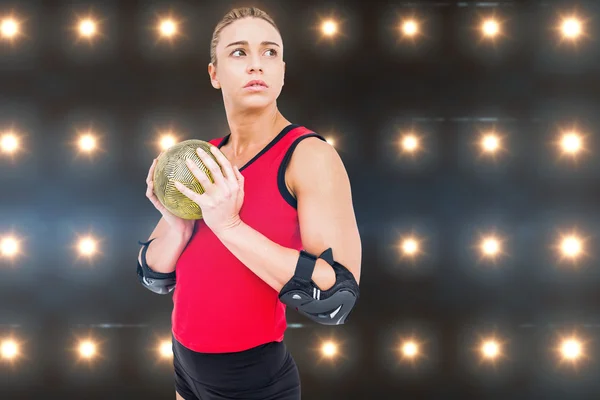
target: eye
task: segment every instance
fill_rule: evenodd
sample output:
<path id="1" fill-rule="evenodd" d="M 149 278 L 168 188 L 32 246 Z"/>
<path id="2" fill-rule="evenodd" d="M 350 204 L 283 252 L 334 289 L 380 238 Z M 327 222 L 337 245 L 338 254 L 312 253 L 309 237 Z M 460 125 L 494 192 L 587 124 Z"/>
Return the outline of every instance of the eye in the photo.
<path id="1" fill-rule="evenodd" d="M 267 54 L 268 52 L 272 52 L 272 55 L 275 56 L 277 55 L 277 51 L 274 49 L 270 49 L 266 50 Z"/>
<path id="2" fill-rule="evenodd" d="M 245 54 L 243 49 L 235 49 L 231 54 L 231 55 L 236 56 L 236 53 L 239 52 L 243 53 Z"/>

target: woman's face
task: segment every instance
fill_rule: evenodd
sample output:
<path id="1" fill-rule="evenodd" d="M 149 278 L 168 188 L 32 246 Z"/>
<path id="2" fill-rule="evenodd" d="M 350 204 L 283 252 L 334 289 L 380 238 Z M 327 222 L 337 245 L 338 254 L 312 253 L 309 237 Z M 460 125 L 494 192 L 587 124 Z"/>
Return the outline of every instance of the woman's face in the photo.
<path id="1" fill-rule="evenodd" d="M 283 46 L 281 37 L 275 28 L 266 21 L 258 18 L 245 18 L 236 21 L 224 28 L 221 32 L 216 50 L 217 66 L 209 65 L 209 73 L 213 87 L 221 88 L 225 104 L 234 108 L 253 109 L 263 108 L 275 102 L 281 92 L 284 82 L 285 64 L 283 60 Z M 254 80 L 262 81 L 267 87 L 247 87 L 247 83 Z"/>

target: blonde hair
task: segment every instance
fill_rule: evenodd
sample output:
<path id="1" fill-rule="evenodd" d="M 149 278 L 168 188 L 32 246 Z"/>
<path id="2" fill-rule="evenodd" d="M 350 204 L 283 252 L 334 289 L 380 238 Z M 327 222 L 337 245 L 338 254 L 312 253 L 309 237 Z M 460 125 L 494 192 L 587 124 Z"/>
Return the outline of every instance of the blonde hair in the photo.
<path id="1" fill-rule="evenodd" d="M 242 8 L 236 8 L 227 13 L 218 24 L 217 24 L 213 33 L 210 48 L 211 63 L 216 66 L 217 62 L 216 53 L 216 49 L 219 39 L 221 31 L 226 27 L 238 20 L 246 18 L 259 18 L 269 23 L 280 33 L 279 29 L 272 18 L 265 12 L 255 7 L 246 7 Z"/>

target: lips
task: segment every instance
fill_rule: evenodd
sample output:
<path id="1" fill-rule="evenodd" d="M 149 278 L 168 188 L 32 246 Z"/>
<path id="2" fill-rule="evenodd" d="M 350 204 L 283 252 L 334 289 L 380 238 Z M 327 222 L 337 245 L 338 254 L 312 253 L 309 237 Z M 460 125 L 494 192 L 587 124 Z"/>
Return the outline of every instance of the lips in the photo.
<path id="1" fill-rule="evenodd" d="M 244 87 L 244 88 L 255 87 L 262 87 L 266 88 L 268 87 L 264 81 L 260 80 L 251 80 L 253 81 L 249 81 Z"/>

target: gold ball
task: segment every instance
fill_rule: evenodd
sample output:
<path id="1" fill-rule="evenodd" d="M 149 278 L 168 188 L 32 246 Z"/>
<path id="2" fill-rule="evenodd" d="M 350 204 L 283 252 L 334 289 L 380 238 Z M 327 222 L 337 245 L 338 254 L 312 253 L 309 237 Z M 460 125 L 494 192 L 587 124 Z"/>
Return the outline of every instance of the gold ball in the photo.
<path id="1" fill-rule="evenodd" d="M 192 160 L 208 177 L 214 184 L 214 180 L 210 171 L 203 163 L 197 154 L 196 149 L 200 148 L 208 154 L 219 165 L 217 160 L 210 150 L 212 145 L 206 141 L 195 139 L 180 142 L 170 147 L 159 156 L 155 167 L 153 179 L 154 185 L 154 192 L 161 203 L 173 214 L 183 219 L 191 220 L 202 219 L 202 211 L 197 204 L 182 193 L 177 188 L 174 183 L 176 181 L 180 182 L 188 188 L 197 193 L 201 194 L 205 192 L 203 187 L 187 166 L 186 160 Z"/>

